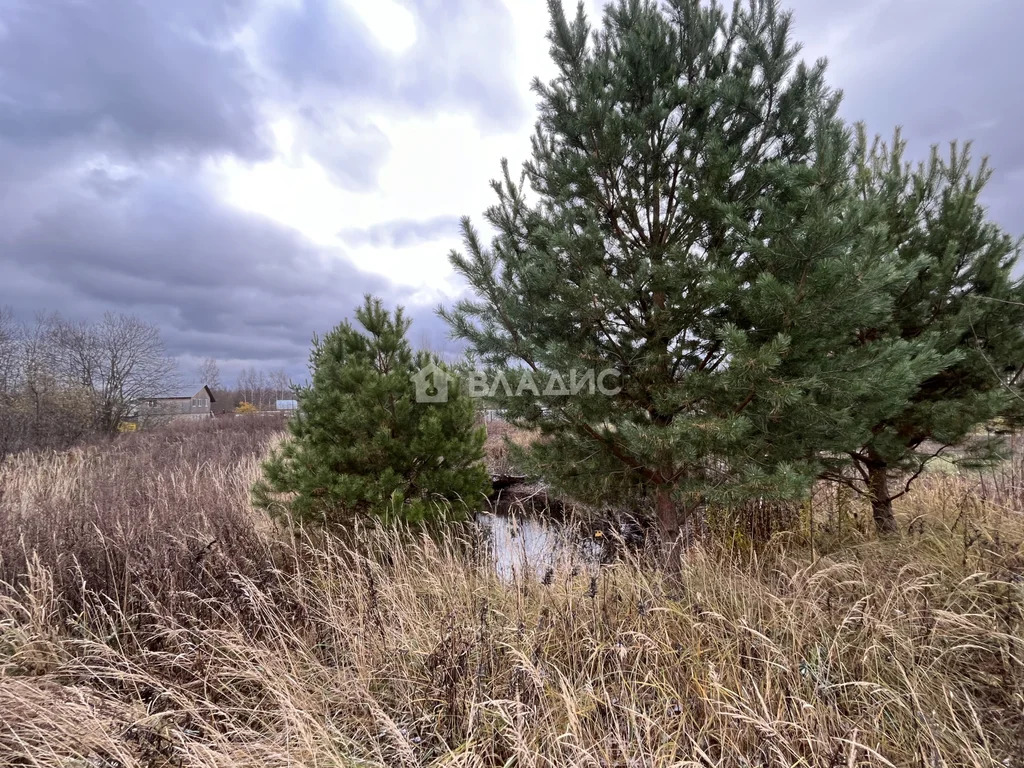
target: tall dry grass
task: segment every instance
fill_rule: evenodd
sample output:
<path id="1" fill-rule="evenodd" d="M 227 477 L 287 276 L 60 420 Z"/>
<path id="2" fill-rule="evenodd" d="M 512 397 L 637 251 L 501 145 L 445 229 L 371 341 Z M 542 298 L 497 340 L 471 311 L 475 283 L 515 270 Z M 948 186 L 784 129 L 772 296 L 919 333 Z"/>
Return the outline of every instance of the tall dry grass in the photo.
<path id="1" fill-rule="evenodd" d="M 897 542 L 879 542 L 858 530 L 856 500 L 824 494 L 815 500 L 814 515 L 760 549 L 698 550 L 671 576 L 628 560 L 504 581 L 495 574 L 471 529 L 436 535 L 367 529 L 347 539 L 285 535 L 267 526 L 247 505 L 247 491 L 257 455 L 274 436 L 229 430 L 126 442 L 82 455 L 26 459 L 0 474 L 2 521 L 27 521 L 37 507 L 60 532 L 52 546 L 41 523 L 19 539 L 5 533 L 3 569 L 19 581 L 0 598 L 0 764 L 43 766 L 471 766 L 870 765 L 971 766 L 1024 765 L 1024 563 L 1020 520 L 982 497 L 974 481 L 937 475 L 901 503 L 901 521 L 911 529 Z M 95 528 L 112 518 L 134 533 L 123 540 L 160 543 L 178 556 L 144 549 L 118 553 L 123 570 L 92 582 L 63 573 L 68 553 L 117 546 L 108 529 L 77 544 L 69 516 L 92 510 Z M 182 554 L 233 525 L 240 539 L 191 564 Z M 138 495 L 121 488 L 140 466 L 165 469 Z M 180 504 L 182 529 L 177 542 L 171 520 Z M 167 585 L 154 581 L 146 563 L 155 562 Z M 41 544 L 38 554 L 20 554 L 31 540 Z M 119 511 L 104 517 L 104 502 Z"/>
<path id="2" fill-rule="evenodd" d="M 209 570 L 220 570 L 223 582 L 230 570 L 253 574 L 266 567 L 270 540 L 259 533 L 270 525 L 254 514 L 249 503 L 249 492 L 267 446 L 282 433 L 279 420 L 252 417 L 175 425 L 161 430 L 122 435 L 116 440 L 61 452 L 24 453 L 10 457 L 0 465 L 0 582 L 20 588 L 34 564 L 50 570 L 56 594 L 74 610 L 79 610 L 83 593 L 103 595 L 129 614 L 145 607 L 146 600 L 176 600 L 186 593 L 210 587 Z"/>

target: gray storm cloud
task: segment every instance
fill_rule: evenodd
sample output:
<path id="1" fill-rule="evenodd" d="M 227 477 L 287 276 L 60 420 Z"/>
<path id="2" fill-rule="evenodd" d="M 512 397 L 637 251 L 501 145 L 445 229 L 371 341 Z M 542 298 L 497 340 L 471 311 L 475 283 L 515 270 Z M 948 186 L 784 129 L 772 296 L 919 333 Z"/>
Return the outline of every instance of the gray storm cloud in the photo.
<path id="1" fill-rule="evenodd" d="M 268 115 L 285 112 L 296 124 L 296 149 L 316 159 L 339 187 L 372 195 L 391 148 L 375 119 L 456 109 L 472 114 L 481 133 L 530 130 L 530 106 L 513 74 L 516 52 L 510 13 L 500 0 L 408 0 L 417 24 L 417 42 L 402 55 L 386 51 L 341 0 L 315 0 L 270 6 L 251 0 L 151 2 L 136 0 L 0 0 L 0 299 L 26 321 L 43 308 L 84 320 L 110 309 L 131 312 L 159 325 L 171 352 L 189 361 L 209 356 L 236 363 L 303 372 L 310 336 L 344 319 L 368 290 L 393 303 L 407 303 L 407 290 L 354 266 L 343 247 L 393 247 L 452 240 L 460 214 L 478 215 L 490 202 L 486 179 L 481 179 L 479 211 L 458 210 L 421 222 L 397 210 L 391 223 L 339 228 L 341 247 L 326 248 L 263 216 L 238 210 L 220 200 L 203 167 L 222 157 L 248 163 L 268 159 L 275 153 Z M 996 171 L 987 201 L 999 222 L 1014 234 L 1024 230 L 1024 144 L 1016 137 L 1024 116 L 1024 87 L 1017 32 L 1024 24 L 1024 5 L 1014 0 L 993 0 L 968 6 L 957 0 L 923 3 L 889 0 L 852 6 L 795 0 L 796 36 L 832 59 L 831 82 L 845 91 L 844 115 L 886 135 L 902 123 L 913 156 L 924 157 L 931 143 L 974 138 L 976 155 L 989 154 Z M 413 340 L 442 349 L 447 332 L 430 307 L 413 306 Z"/>

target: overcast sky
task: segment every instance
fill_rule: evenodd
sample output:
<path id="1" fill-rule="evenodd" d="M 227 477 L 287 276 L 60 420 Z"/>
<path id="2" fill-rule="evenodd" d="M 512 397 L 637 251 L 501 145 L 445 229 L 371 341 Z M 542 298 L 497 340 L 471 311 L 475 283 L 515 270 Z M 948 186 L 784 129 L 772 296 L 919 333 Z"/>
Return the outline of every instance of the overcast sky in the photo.
<path id="1" fill-rule="evenodd" d="M 345 318 L 367 290 L 406 306 L 414 317 L 413 342 L 445 348 L 447 331 L 432 313 L 463 290 L 447 265 L 447 252 L 459 245 L 458 216 L 478 216 L 490 202 L 488 183 L 505 155 L 516 165 L 524 161 L 535 114 L 530 78 L 549 75 L 544 0 L 0 0 L 0 301 L 27 320 L 42 308 L 85 320 L 111 310 L 135 313 L 159 325 L 185 376 L 202 357 L 215 356 L 229 381 L 241 366 L 281 367 L 302 375 L 311 335 Z M 972 137 L 978 154 L 989 154 L 996 171 L 987 199 L 992 215 L 1015 236 L 1024 231 L 1024 56 L 1018 35 L 1024 24 L 1023 0 L 865 0 L 855 3 L 794 0 L 796 37 L 805 43 L 805 58 L 829 57 L 831 83 L 845 92 L 844 115 L 886 135 L 902 123 L 912 156 L 924 157 L 931 143 Z"/>

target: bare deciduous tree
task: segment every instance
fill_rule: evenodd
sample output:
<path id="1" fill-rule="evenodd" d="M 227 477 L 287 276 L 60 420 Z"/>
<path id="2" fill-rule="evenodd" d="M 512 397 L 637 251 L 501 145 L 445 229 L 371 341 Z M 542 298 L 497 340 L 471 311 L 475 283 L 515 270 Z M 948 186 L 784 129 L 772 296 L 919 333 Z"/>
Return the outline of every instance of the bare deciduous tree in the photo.
<path id="1" fill-rule="evenodd" d="M 237 378 L 236 389 L 243 401 L 256 405 L 259 394 L 260 386 L 260 376 L 257 370 L 251 366 L 240 370 Z"/>
<path id="2" fill-rule="evenodd" d="M 270 371 L 268 375 L 268 380 L 273 396 L 273 400 L 284 399 L 289 399 L 293 391 L 292 383 L 287 373 L 284 369 L 279 368 Z"/>
<path id="3" fill-rule="evenodd" d="M 20 335 L 20 330 L 11 309 L 5 306 L 0 308 L 0 397 L 4 397 L 12 391 L 16 379 L 18 350 Z"/>
<path id="4" fill-rule="evenodd" d="M 167 355 L 157 327 L 131 315 L 107 312 L 96 324 L 74 323 L 57 318 L 53 324 L 61 371 L 69 382 L 76 382 L 91 389 L 95 400 L 95 420 L 97 429 L 107 433 L 115 433 L 119 424 L 130 415 L 136 401 L 141 398 L 165 393 L 174 382 L 175 364 Z"/>
<path id="5" fill-rule="evenodd" d="M 219 366 L 215 358 L 211 357 L 207 357 L 201 362 L 197 368 L 198 383 L 207 385 L 212 390 L 217 391 L 221 389 L 220 371 Z"/>
<path id="6" fill-rule="evenodd" d="M 236 387 L 241 399 L 254 405 L 262 410 L 274 409 L 277 400 L 290 397 L 292 390 L 292 384 L 286 372 L 282 369 L 275 369 L 268 372 L 254 367 L 242 368 L 239 374 Z"/>
<path id="7" fill-rule="evenodd" d="M 82 439 L 94 428 L 95 401 L 91 389 L 62 378 L 58 365 L 62 357 L 57 346 L 56 316 L 39 314 L 34 325 L 19 324 L 9 309 L 0 309 L 0 461 L 9 453 L 32 448 L 63 449 Z"/>

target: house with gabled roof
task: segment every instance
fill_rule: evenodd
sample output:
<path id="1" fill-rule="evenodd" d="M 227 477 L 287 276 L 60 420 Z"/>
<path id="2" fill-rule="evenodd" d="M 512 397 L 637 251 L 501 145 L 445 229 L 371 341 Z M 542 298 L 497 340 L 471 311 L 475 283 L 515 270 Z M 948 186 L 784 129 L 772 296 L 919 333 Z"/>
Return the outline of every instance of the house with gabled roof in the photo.
<path id="1" fill-rule="evenodd" d="M 153 420 L 174 420 L 212 418 L 214 414 L 214 406 L 216 399 L 211 389 L 206 384 L 196 384 L 179 388 L 166 395 L 143 398 L 137 402 L 137 416 L 140 421 Z"/>

